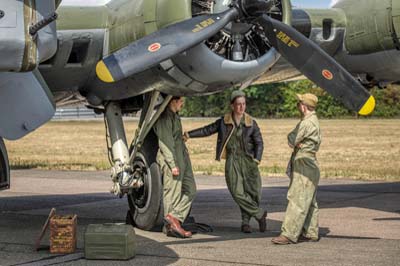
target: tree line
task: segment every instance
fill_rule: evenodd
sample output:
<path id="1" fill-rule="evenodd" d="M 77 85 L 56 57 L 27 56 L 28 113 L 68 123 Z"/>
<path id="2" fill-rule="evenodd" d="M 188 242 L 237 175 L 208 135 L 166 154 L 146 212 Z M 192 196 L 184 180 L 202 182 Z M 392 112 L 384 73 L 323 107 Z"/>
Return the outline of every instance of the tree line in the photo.
<path id="1" fill-rule="evenodd" d="M 247 100 L 247 111 L 253 116 L 259 118 L 289 118 L 298 117 L 298 112 L 296 106 L 296 93 L 313 93 L 318 96 L 319 100 L 317 111 L 320 118 L 332 118 L 357 117 L 356 113 L 347 109 L 340 103 L 322 89 L 318 87 L 308 80 L 297 81 L 275 84 L 252 85 L 244 90 Z M 230 95 L 234 89 L 229 89 L 217 94 L 206 96 L 187 97 L 184 108 L 180 114 L 188 117 L 217 117 L 230 110 Z M 391 85 L 384 89 L 380 89 L 376 87 L 372 88 L 371 92 L 374 96 L 376 100 L 376 107 L 371 117 L 388 118 L 400 117 L 400 86 Z"/>

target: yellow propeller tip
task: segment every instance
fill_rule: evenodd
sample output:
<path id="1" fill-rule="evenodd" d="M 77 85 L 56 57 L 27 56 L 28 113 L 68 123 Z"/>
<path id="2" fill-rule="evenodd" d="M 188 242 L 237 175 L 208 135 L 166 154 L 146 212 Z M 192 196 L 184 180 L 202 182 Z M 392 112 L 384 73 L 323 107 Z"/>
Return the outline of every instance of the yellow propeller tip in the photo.
<path id="1" fill-rule="evenodd" d="M 96 73 L 99 79 L 103 81 L 109 83 L 114 82 L 114 80 L 106 65 L 105 65 L 103 61 L 99 61 L 96 66 Z"/>
<path id="2" fill-rule="evenodd" d="M 358 113 L 361 115 L 368 115 L 372 113 L 375 107 L 376 101 L 375 103 L 375 98 L 372 96 L 369 97 L 369 98 L 363 106 L 359 111 Z"/>

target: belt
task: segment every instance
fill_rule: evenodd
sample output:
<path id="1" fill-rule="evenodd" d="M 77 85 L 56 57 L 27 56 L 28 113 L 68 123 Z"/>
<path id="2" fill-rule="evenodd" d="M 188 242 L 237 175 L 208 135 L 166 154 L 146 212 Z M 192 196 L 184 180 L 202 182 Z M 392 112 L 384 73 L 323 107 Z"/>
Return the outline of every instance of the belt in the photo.
<path id="1" fill-rule="evenodd" d="M 297 152 L 295 155 L 295 157 L 314 157 L 315 159 L 316 155 L 316 152 Z"/>

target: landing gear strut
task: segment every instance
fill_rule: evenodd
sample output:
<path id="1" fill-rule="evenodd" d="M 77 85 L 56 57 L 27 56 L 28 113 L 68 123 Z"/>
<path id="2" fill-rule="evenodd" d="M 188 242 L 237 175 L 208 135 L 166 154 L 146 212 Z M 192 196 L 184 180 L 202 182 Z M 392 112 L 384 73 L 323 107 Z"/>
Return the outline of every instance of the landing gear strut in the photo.
<path id="1" fill-rule="evenodd" d="M 111 155 L 113 164 L 111 177 L 113 182 L 113 186 L 111 192 L 121 197 L 126 193 L 132 217 L 136 226 L 144 230 L 159 229 L 161 227 L 163 214 L 162 203 L 162 179 L 158 165 L 155 160 L 158 147 L 158 142 L 157 138 L 152 130 L 154 124 L 165 109 L 169 102 L 172 96 L 166 96 L 163 99 L 158 91 L 154 91 L 145 95 L 145 102 L 134 138 L 129 148 L 127 144 L 122 117 L 121 108 L 117 102 L 110 102 L 105 107 L 105 116 L 109 135 L 111 142 Z"/>

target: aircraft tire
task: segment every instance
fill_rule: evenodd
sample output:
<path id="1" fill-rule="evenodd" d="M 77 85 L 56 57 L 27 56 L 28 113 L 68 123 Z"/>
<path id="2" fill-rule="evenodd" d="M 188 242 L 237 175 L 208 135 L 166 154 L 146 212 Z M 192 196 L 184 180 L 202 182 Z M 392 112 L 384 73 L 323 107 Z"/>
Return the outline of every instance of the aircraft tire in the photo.
<path id="1" fill-rule="evenodd" d="M 147 158 L 144 153 L 139 153 L 135 160 L 135 163 L 140 165 L 145 165 L 147 172 L 144 179 L 144 186 L 141 188 L 133 191 L 132 194 L 128 194 L 128 202 L 133 225 L 140 229 L 150 231 L 161 231 L 163 223 L 162 188 L 162 178 L 159 166 L 155 161 L 148 163 Z"/>
<path id="2" fill-rule="evenodd" d="M 9 164 L 7 152 L 5 145 L 2 138 L 0 138 L 0 190 L 9 188 L 10 174 Z"/>

